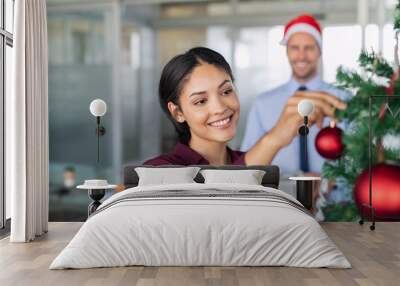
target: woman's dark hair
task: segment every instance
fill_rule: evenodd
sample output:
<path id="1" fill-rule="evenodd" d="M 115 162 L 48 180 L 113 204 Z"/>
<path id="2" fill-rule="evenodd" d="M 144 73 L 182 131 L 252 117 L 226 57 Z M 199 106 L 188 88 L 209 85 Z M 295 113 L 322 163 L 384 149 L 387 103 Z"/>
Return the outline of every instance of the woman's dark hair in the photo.
<path id="1" fill-rule="evenodd" d="M 183 87 L 184 82 L 188 79 L 194 68 L 204 63 L 212 64 L 216 67 L 221 69 L 227 73 L 231 78 L 232 82 L 234 81 L 231 68 L 230 66 L 221 54 L 208 48 L 202 47 L 195 47 L 183 54 L 178 55 L 171 59 L 165 66 L 162 72 L 159 84 L 159 100 L 162 108 L 175 127 L 178 134 L 178 138 L 181 143 L 188 144 L 190 139 L 190 130 L 188 125 L 186 122 L 182 123 L 177 122 L 170 113 L 168 109 L 168 102 L 171 102 L 179 106 L 179 97 Z"/>

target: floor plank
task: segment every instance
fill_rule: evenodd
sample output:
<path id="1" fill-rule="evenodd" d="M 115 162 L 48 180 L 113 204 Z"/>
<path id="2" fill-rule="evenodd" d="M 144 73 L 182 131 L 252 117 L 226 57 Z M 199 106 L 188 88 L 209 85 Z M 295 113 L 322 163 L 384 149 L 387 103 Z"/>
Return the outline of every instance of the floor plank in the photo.
<path id="1" fill-rule="evenodd" d="M 83 223 L 62 223 L 58 222 L 49 224 L 49 233 L 30 243 L 10 243 L 8 238 L 0 240 L 0 286 L 29 285 L 54 285 L 59 286 L 86 285 L 125 285 L 148 286 L 178 286 L 183 285 L 206 286 L 227 285 L 236 286 L 295 285 L 315 286 L 320 285 L 354 285 L 363 286 L 398 285 L 398 273 L 400 273 L 400 222 L 387 222 L 377 223 L 376 231 L 370 231 L 368 225 L 360 226 L 354 223 L 321 223 L 323 227 L 330 237 L 344 253 L 352 264 L 353 269 L 315 269 L 280 267 L 145 267 L 141 266 L 77 270 L 64 270 L 50 271 L 48 267 L 57 254 L 62 250 L 80 228 Z"/>

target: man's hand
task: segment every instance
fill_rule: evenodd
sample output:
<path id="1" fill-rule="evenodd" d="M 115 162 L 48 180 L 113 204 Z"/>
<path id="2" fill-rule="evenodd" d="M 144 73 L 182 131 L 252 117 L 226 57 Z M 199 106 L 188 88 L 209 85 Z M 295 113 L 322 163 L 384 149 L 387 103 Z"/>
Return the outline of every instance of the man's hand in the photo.
<path id="1" fill-rule="evenodd" d="M 289 98 L 283 111 L 275 126 L 274 126 L 270 132 L 278 145 L 282 148 L 288 145 L 292 142 L 293 138 L 297 136 L 299 127 L 303 124 L 303 118 L 298 114 L 297 107 L 299 102 L 304 99 L 310 99 L 314 104 L 314 111 L 308 119 L 308 126 L 316 124 L 320 129 L 323 125 L 324 118 L 327 116 L 336 121 L 334 115 L 335 109 L 343 110 L 347 108 L 346 104 L 336 97 L 327 93 L 323 92 L 297 91 L 294 95 Z"/>

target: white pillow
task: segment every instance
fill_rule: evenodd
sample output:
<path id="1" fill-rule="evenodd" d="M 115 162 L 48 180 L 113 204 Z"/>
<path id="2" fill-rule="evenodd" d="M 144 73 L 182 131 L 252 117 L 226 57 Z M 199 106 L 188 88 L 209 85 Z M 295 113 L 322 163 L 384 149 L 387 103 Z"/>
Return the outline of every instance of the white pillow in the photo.
<path id="1" fill-rule="evenodd" d="M 229 183 L 242 184 L 257 185 L 261 185 L 263 177 L 266 172 L 262 170 L 225 170 L 207 169 L 205 170 L 201 170 L 200 172 L 204 178 L 206 183 Z"/>
<path id="2" fill-rule="evenodd" d="M 156 185 L 173 184 L 195 183 L 194 179 L 201 168 L 197 167 L 191 167 L 163 168 L 154 168 L 138 167 L 134 169 L 138 175 L 139 179 L 138 186 Z"/>

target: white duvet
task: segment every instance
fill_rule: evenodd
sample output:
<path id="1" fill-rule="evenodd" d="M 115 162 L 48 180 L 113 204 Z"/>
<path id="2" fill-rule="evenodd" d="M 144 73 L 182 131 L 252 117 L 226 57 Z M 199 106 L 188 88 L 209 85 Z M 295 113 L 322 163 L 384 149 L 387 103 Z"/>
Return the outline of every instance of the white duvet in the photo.
<path id="1" fill-rule="evenodd" d="M 136 187 L 112 196 L 101 205 L 97 213 L 89 218 L 72 240 L 50 265 L 50 269 L 108 267 L 134 265 L 157 266 L 273 266 L 315 267 L 350 268 L 350 264 L 316 221 L 299 207 L 300 203 L 288 195 L 276 189 L 251 185 L 213 184 L 194 184 Z M 205 195 L 209 192 L 240 192 L 242 196 L 211 197 L 181 196 L 152 198 L 129 198 L 142 194 L 176 190 L 194 192 Z M 264 191 L 268 198 L 250 196 L 253 191 Z"/>

